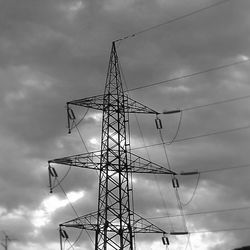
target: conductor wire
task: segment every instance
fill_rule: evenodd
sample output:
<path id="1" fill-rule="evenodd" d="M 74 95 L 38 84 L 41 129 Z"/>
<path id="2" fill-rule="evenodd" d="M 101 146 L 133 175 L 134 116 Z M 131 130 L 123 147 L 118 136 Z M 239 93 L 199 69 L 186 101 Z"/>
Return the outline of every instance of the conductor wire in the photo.
<path id="1" fill-rule="evenodd" d="M 177 186 L 174 186 L 176 199 L 177 199 L 177 204 L 179 209 L 183 224 L 184 228 L 185 231 L 188 232 L 188 230 L 185 216 L 183 210 L 182 204 L 180 198 Z M 164 141 L 161 129 L 162 129 L 161 125 L 160 127 L 157 127 L 161 141 L 162 147 L 163 145 L 164 152 L 167 162 L 168 169 L 172 171 L 172 169 L 169 158 L 168 156 L 166 143 Z M 192 250 L 192 247 L 190 239 L 190 235 L 188 233 L 187 238 L 187 243 L 185 249 L 186 250 L 189 245 L 191 250 Z M 172 180 L 176 179 L 175 178 L 174 174 L 172 177 Z M 157 115 L 156 116 L 156 120 L 158 120 L 159 119 Z"/>
<path id="2" fill-rule="evenodd" d="M 224 69 L 230 67 L 240 64 L 242 64 L 250 61 L 250 58 L 247 57 L 247 59 L 244 58 L 244 59 L 236 61 L 231 63 L 218 66 L 203 70 L 180 76 L 179 76 L 165 80 L 148 84 L 141 86 L 133 88 L 127 90 L 127 92 L 133 91 L 150 87 L 163 84 L 169 84 L 174 81 L 181 80 L 203 74 L 207 73 Z"/>
<path id="3" fill-rule="evenodd" d="M 198 175 L 195 187 L 190 199 L 186 202 L 184 204 L 182 201 L 182 205 L 183 207 L 189 205 L 192 201 L 195 196 L 196 192 L 197 191 L 200 179 L 200 173 L 198 173 Z"/>
<path id="4" fill-rule="evenodd" d="M 157 180 L 157 176 L 155 175 L 154 174 L 155 181 L 160 194 L 163 205 L 165 207 L 167 215 L 168 214 L 169 214 L 167 207 L 167 204 L 163 196 L 162 190 L 161 189 Z M 142 139 L 143 145 L 146 145 L 142 130 L 140 125 L 139 120 L 135 112 L 134 116 L 135 115 L 136 120 L 139 131 Z M 122 67 L 119 61 L 120 71 L 121 69 L 121 74 L 123 78 L 126 88 L 127 90 L 128 88 L 124 73 L 123 72 Z M 146 147 L 145 149 L 146 153 L 149 161 L 151 161 L 148 149 Z M 173 224 L 171 218 L 169 217 L 170 226 L 173 231 Z M 133 200 L 133 211 L 134 209 L 134 198 Z M 132 187 L 133 187 L 133 182 L 131 183 Z M 133 196 L 133 191 L 132 194 Z M 130 134 L 130 131 L 129 132 Z"/>
<path id="5" fill-rule="evenodd" d="M 77 217 L 78 219 L 79 217 L 79 216 L 77 212 L 72 203 L 68 197 L 67 193 L 65 191 L 59 182 L 58 183 L 58 184 L 60 188 L 64 194 L 68 201 L 68 202 L 70 205 L 72 209 Z M 67 249 L 71 249 L 77 242 L 80 238 L 82 234 L 83 230 L 82 228 L 81 231 L 78 236 L 74 243 L 73 244 L 69 243 L 71 246 L 71 247 Z M 86 232 L 89 238 L 94 245 L 94 242 L 91 237 L 87 230 L 85 229 Z"/>
<path id="6" fill-rule="evenodd" d="M 175 141 L 178 136 L 182 122 L 183 113 L 181 109 L 180 114 L 180 115 L 178 124 L 176 132 L 174 136 L 171 141 L 167 142 L 168 145 L 170 145 L 175 142 Z"/>
<path id="7" fill-rule="evenodd" d="M 62 183 L 63 181 L 68 175 L 71 169 L 71 166 L 70 166 L 65 174 L 60 180 L 56 179 L 55 178 L 54 183 L 52 189 L 53 190 L 54 189 Z M 55 182 L 56 181 L 59 183 L 55 184 Z"/>
<path id="8" fill-rule="evenodd" d="M 150 27 L 146 28 L 134 33 L 123 37 L 114 41 L 115 42 L 120 42 L 127 39 L 134 37 L 141 34 L 152 30 L 160 27 L 164 25 L 167 25 L 183 19 L 201 12 L 209 9 L 223 4 L 232 0 L 223 0 L 218 2 L 207 6 L 196 10 L 178 17 L 172 19 L 161 23 Z"/>

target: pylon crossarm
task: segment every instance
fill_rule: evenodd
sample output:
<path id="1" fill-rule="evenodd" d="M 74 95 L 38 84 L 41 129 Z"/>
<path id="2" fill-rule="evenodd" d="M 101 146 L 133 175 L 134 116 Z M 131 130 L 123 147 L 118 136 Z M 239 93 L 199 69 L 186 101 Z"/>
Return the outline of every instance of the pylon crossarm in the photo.
<path id="1" fill-rule="evenodd" d="M 97 95 L 95 96 L 89 97 L 81 99 L 71 101 L 67 103 L 67 105 L 71 105 L 82 106 L 87 108 L 91 108 L 99 110 L 103 110 L 103 100 L 104 96 L 102 95 Z"/>
<path id="2" fill-rule="evenodd" d="M 165 231 L 152 223 L 151 222 L 147 220 L 135 213 L 134 214 L 133 229 L 134 233 L 160 233 L 167 234 L 166 231 Z"/>
<path id="3" fill-rule="evenodd" d="M 126 106 L 125 107 L 125 112 L 130 113 L 136 113 L 153 114 L 159 114 L 158 112 L 144 105 L 139 102 L 134 100 L 131 98 L 127 97 L 128 102 Z"/>
<path id="4" fill-rule="evenodd" d="M 72 128 L 77 126 L 75 115 L 71 105 L 81 106 L 87 108 L 91 108 L 102 111 L 102 122 L 101 151 L 70 156 L 49 161 L 49 164 L 60 164 L 82 168 L 99 169 L 98 209 L 97 212 L 93 213 L 71 220 L 60 225 L 60 241 L 62 250 L 62 238 L 68 239 L 66 231 L 61 230 L 61 227 L 95 231 L 95 250 L 133 250 L 135 246 L 135 233 L 159 233 L 166 234 L 165 231 L 138 215 L 134 213 L 132 190 L 132 185 L 130 179 L 132 173 L 170 174 L 175 175 L 176 173 L 162 166 L 152 162 L 134 154 L 130 153 L 129 148 L 130 143 L 129 136 L 129 113 L 148 114 L 158 115 L 158 112 L 132 99 L 123 91 L 121 70 L 115 45 L 113 41 L 111 51 L 104 92 L 105 94 L 67 102 L 68 128 L 70 133 Z M 53 189 L 53 178 L 57 179 L 57 174 L 54 168 L 49 165 L 50 188 Z M 163 242 L 168 244 L 168 240 L 164 235 Z"/>
<path id="5" fill-rule="evenodd" d="M 129 167 L 129 171 L 130 171 L 134 173 L 141 173 L 158 174 L 171 174 L 176 175 L 176 173 L 162 166 L 152 162 L 137 155 L 130 152 L 131 158 L 130 166 Z"/>
<path id="6" fill-rule="evenodd" d="M 60 223 L 60 227 L 68 227 L 73 228 L 84 229 L 92 231 L 96 231 L 98 229 L 97 222 L 97 212 L 95 212 L 79 217 L 78 217 L 74 219 L 61 224 Z"/>
<path id="7" fill-rule="evenodd" d="M 67 103 L 67 106 L 72 105 L 80 106 L 88 108 L 104 111 L 102 110 L 106 107 L 103 102 L 105 95 L 97 95 L 95 96 L 89 97 L 81 99 L 71 101 Z M 158 112 L 137 101 L 130 98 L 126 95 L 124 95 L 125 106 L 123 107 L 125 108 L 124 112 L 127 113 L 135 113 L 154 114 L 159 114 Z M 113 103 L 109 103 L 109 109 L 114 110 L 114 112 L 117 108 L 117 104 L 113 105 L 111 104 Z"/>
<path id="8" fill-rule="evenodd" d="M 48 161 L 49 165 L 53 163 L 55 164 L 59 164 L 64 165 L 73 166 L 81 168 L 94 169 L 100 169 L 100 163 L 101 151 L 94 151 L 96 152 L 91 152 L 87 153 L 74 155 L 66 157 L 60 158 L 55 159 Z"/>

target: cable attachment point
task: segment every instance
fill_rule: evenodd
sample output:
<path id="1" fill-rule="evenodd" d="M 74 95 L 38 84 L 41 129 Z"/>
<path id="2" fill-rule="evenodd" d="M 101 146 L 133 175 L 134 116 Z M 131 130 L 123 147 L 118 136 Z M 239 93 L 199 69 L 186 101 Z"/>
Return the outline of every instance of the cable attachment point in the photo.
<path id="1" fill-rule="evenodd" d="M 179 113 L 182 111 L 179 109 L 175 110 L 171 110 L 167 111 L 165 110 L 161 113 L 164 114 L 172 114 Z"/>
<path id="2" fill-rule="evenodd" d="M 76 118 L 76 117 L 73 110 L 69 107 L 69 103 L 67 103 L 67 114 L 68 128 L 68 132 L 70 135 L 72 127 L 71 126 L 72 121 L 74 122 Z"/>
<path id="3" fill-rule="evenodd" d="M 168 236 L 167 238 L 166 234 L 163 234 L 162 241 L 163 245 L 169 245 L 170 244 L 169 241 Z"/>
<path id="4" fill-rule="evenodd" d="M 201 174 L 197 171 L 192 171 L 188 172 L 180 172 L 180 175 L 196 175 Z"/>
<path id="5" fill-rule="evenodd" d="M 172 179 L 172 182 L 173 188 L 179 188 L 179 183 L 178 179 L 174 176 Z"/>
<path id="6" fill-rule="evenodd" d="M 69 237 L 66 231 L 65 230 L 60 228 L 60 236 L 65 239 L 68 239 Z"/>
<path id="7" fill-rule="evenodd" d="M 52 177 L 55 178 L 59 177 L 58 176 L 57 172 L 56 172 L 55 168 L 50 166 L 50 162 L 49 164 L 48 170 L 49 174 L 49 185 L 50 193 L 53 193 L 52 181 Z"/>
<path id="8" fill-rule="evenodd" d="M 156 127 L 158 130 L 162 129 L 162 124 L 161 120 L 157 115 L 155 121 Z"/>

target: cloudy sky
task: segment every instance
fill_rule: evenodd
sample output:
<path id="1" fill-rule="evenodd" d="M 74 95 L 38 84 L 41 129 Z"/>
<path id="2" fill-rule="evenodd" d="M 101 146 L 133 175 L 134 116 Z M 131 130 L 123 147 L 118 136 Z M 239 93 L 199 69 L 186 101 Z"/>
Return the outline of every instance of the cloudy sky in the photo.
<path id="1" fill-rule="evenodd" d="M 187 236 L 170 237 L 170 249 L 228 250 L 250 244 L 249 230 L 231 230 L 248 228 L 250 224 L 249 148 L 250 144 L 250 100 L 245 98 L 223 103 L 218 102 L 250 95 L 250 74 L 248 58 L 250 54 L 250 0 L 232 0 L 171 23 L 140 33 L 147 28 L 187 14 L 218 2 L 218 0 L 30 0 L 0 0 L 0 167 L 0 238 L 4 239 L 4 231 L 12 240 L 8 248 L 12 250 L 59 250 L 58 224 L 77 217 L 69 202 L 69 198 L 79 216 L 97 210 L 97 174 L 91 170 L 72 169 L 61 184 L 68 198 L 59 187 L 49 195 L 47 167 L 48 160 L 85 151 L 77 130 L 73 130 L 71 136 L 67 134 L 65 104 L 69 101 L 103 93 L 110 49 L 112 41 L 134 33 L 138 34 L 116 44 L 124 76 L 124 88 L 131 89 L 231 64 L 237 64 L 190 77 L 128 92 L 131 97 L 159 111 L 183 108 L 181 125 L 175 142 L 166 147 L 171 166 L 176 172 L 197 170 L 201 172 L 197 188 L 197 176 L 178 176 L 180 184 L 179 192 L 182 203 L 188 203 L 183 209 L 188 229 L 191 233 L 191 246 L 187 245 Z M 166 230 L 184 230 L 184 225 L 180 216 L 170 178 L 166 176 L 134 175 L 135 210 Z M 155 116 L 131 115 L 131 140 L 133 148 L 160 143 L 160 138 L 154 124 Z M 91 109 L 79 127 L 82 136 L 89 150 L 98 150 L 100 145 L 101 114 Z M 171 141 L 177 130 L 180 114 L 161 115 L 163 126 L 162 134 L 165 141 Z M 166 167 L 166 159 L 162 145 L 137 150 L 133 151 Z M 161 242 L 161 235 L 141 236 L 137 239 L 137 250 L 148 249 L 156 250 L 165 249 Z M 75 249 L 93 249 L 93 243 L 84 231 Z M 68 172 L 68 167 L 61 166 L 57 169 L 60 179 Z M 83 108 L 74 110 L 81 117 L 87 110 Z M 73 243 L 78 235 L 78 231 L 71 234 Z M 216 105 L 202 106 L 216 101 Z"/>

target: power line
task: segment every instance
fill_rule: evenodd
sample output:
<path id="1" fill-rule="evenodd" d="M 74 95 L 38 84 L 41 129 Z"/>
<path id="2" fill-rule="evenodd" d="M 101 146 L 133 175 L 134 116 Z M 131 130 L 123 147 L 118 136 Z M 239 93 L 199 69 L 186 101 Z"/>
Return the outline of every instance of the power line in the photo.
<path id="1" fill-rule="evenodd" d="M 206 104 L 202 105 L 192 106 L 193 107 L 184 108 L 180 110 L 181 114 L 179 122 L 177 131 L 175 135 L 171 141 L 169 142 L 163 142 L 169 145 L 175 142 L 185 141 L 186 140 L 198 138 L 213 135 L 223 133 L 232 132 L 236 130 L 246 129 L 249 128 L 250 125 L 249 125 L 242 127 L 226 130 L 218 131 L 206 134 L 200 135 L 195 136 L 181 139 L 176 140 L 176 138 L 178 135 L 180 128 L 182 117 L 182 112 L 184 111 L 188 111 L 201 108 L 210 106 L 215 105 L 227 103 L 250 98 L 250 95 L 246 95 L 248 96 L 243 96 L 224 100 Z M 145 145 L 142 147 L 137 147 L 132 149 L 138 149 L 150 147 L 154 146 L 161 145 L 161 143 L 156 143 L 158 144 Z"/>
<path id="2" fill-rule="evenodd" d="M 250 227 L 244 227 L 240 228 L 231 228 L 219 229 L 211 230 L 197 231 L 189 232 L 189 234 L 196 234 L 211 233 L 225 232 L 232 231 L 239 231 L 250 230 Z"/>
<path id="3" fill-rule="evenodd" d="M 178 123 L 176 132 L 172 139 L 166 144 L 170 145 L 174 142 L 177 137 L 178 137 L 181 126 L 183 113 L 181 109 L 180 113 L 179 122 Z"/>
<path id="4" fill-rule="evenodd" d="M 125 36 L 122 38 L 115 40 L 115 42 L 120 42 L 126 39 L 134 37 L 138 35 L 149 31 L 160 27 L 164 25 L 167 25 L 175 22 L 186 18 L 199 13 L 206 10 L 210 9 L 223 4 L 232 0 L 223 0 L 218 2 L 207 6 L 196 10 L 178 17 L 172 19 L 158 24 L 141 30 L 132 34 Z"/>
<path id="5" fill-rule="evenodd" d="M 209 173 L 213 172 L 217 172 L 231 170 L 243 168 L 249 168 L 250 166 L 250 164 L 245 164 L 236 166 L 225 167 L 213 169 L 204 170 L 198 171 L 198 170 L 190 172 L 180 172 L 180 175 L 196 175 Z"/>
<path id="6" fill-rule="evenodd" d="M 250 167 L 250 164 L 244 164 L 246 165 L 233 166 L 229 167 L 225 167 L 218 169 L 212 169 L 199 171 L 199 173 L 207 173 L 214 172 L 223 171 L 237 169 L 242 168 L 246 168 Z"/>
<path id="7" fill-rule="evenodd" d="M 202 105 L 195 106 L 182 109 L 182 111 L 187 111 L 201 108 L 210 106 L 215 105 L 231 102 L 241 100 L 250 98 L 250 95 L 246 95 L 248 96 L 244 96 L 228 99 L 224 100 L 215 102 Z"/>
<path id="8" fill-rule="evenodd" d="M 156 82 L 141 86 L 126 90 L 125 92 L 133 91 L 150 87 L 162 84 L 166 84 L 175 81 L 180 80 L 191 77 L 214 71 L 215 71 L 230 67 L 240 64 L 244 63 L 249 62 L 250 58 L 245 59 L 244 57 L 244 59 L 231 63 L 222 65 L 215 67 L 210 68 L 205 70 L 192 73 L 186 75 L 180 76 L 157 82 Z"/>
<path id="9" fill-rule="evenodd" d="M 250 209 L 250 206 L 248 206 L 244 207 L 232 208 L 227 209 L 223 209 L 207 211 L 194 212 L 188 213 L 183 214 L 186 216 L 188 216 L 200 215 L 207 214 L 219 213 L 235 211 L 246 210 Z M 167 215 L 152 217 L 148 217 L 147 219 L 151 220 L 158 219 L 162 219 L 170 217 L 172 218 L 175 217 L 181 217 L 180 213 L 175 215 Z"/>
<path id="10" fill-rule="evenodd" d="M 183 205 L 180 198 L 178 189 L 179 185 L 179 184 L 175 186 L 174 181 L 175 183 L 176 177 L 174 176 L 172 176 L 172 180 L 174 191 L 175 189 L 175 194 L 179 211 L 181 216 L 184 228 L 184 232 L 185 230 L 187 233 L 188 229 L 186 219 L 183 210 Z M 162 145 L 166 159 L 167 163 L 168 169 L 171 170 L 171 166 L 169 158 L 167 151 L 167 147 L 164 141 L 162 133 L 162 123 L 160 119 L 159 119 L 157 115 L 155 121 L 157 130 L 159 134 L 160 140 L 161 138 Z M 190 239 L 190 235 L 187 235 L 187 241 L 185 249 L 186 250 L 188 246 L 189 246 L 191 250 L 192 250 L 192 245 Z M 180 121 L 178 127 L 177 131 L 179 131 L 180 125 Z M 175 137 L 174 138 L 177 136 L 178 132 L 177 132 Z M 181 122 L 181 119 L 180 120 Z"/>
<path id="11" fill-rule="evenodd" d="M 200 138 L 205 137 L 221 134 L 233 132 L 242 130 L 250 128 L 250 125 L 246 125 L 246 126 L 236 128 L 225 130 L 217 131 L 209 133 L 194 136 L 178 139 L 176 139 L 173 143 L 181 142 L 191 140 Z M 151 147 L 162 145 L 162 142 L 158 143 L 157 143 L 144 146 L 138 147 L 133 148 L 133 150 L 144 149 L 142 148 Z M 168 144 L 168 142 L 163 142 L 166 144 Z"/>
<path id="12" fill-rule="evenodd" d="M 79 218 L 79 216 L 73 204 L 70 200 L 67 194 L 60 183 L 57 179 L 56 177 L 56 179 L 61 190 L 64 194 L 68 201 L 68 203 L 71 207 L 77 217 Z M 82 234 L 83 230 L 82 228 L 77 238 L 73 244 L 70 243 L 71 247 L 69 249 L 73 247 L 79 240 Z M 86 232 L 89 238 L 93 245 L 94 245 L 94 242 L 91 237 L 88 231 L 85 229 Z"/>
<path id="13" fill-rule="evenodd" d="M 241 127 L 225 130 L 212 132 L 210 133 L 200 135 L 184 138 L 175 140 L 175 142 L 180 142 L 184 141 L 191 140 L 204 137 L 208 137 L 209 136 L 221 134 L 233 132 L 241 130 L 248 129 L 250 128 L 250 125 L 248 125 L 246 126 Z"/>
<path id="14" fill-rule="evenodd" d="M 183 203 L 182 201 L 182 205 L 183 207 L 189 205 L 192 201 L 195 196 L 195 195 L 197 191 L 200 179 L 200 173 L 199 171 L 198 176 L 196 182 L 195 187 L 190 198 L 187 202 Z"/>

